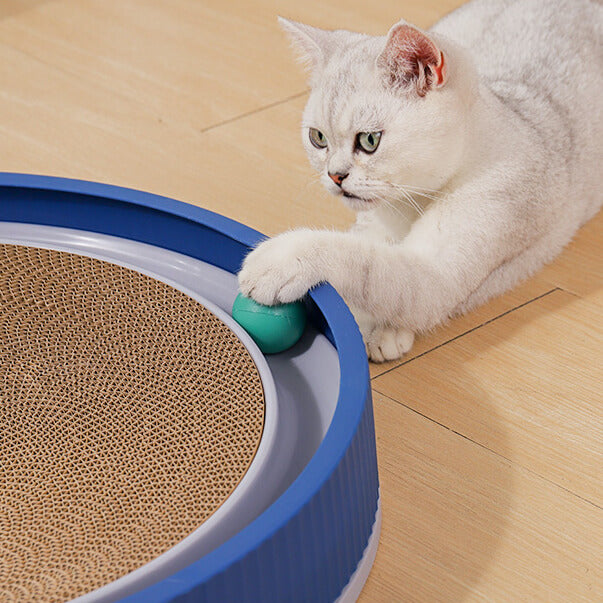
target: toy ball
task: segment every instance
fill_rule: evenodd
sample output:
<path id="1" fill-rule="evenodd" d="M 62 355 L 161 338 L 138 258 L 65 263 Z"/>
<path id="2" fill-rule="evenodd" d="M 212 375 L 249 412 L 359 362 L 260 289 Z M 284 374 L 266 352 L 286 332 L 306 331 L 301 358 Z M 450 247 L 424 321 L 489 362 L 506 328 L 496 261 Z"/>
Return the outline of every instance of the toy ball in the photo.
<path id="1" fill-rule="evenodd" d="M 272 306 L 265 306 L 239 293 L 234 301 L 232 309 L 232 318 L 247 331 L 263 353 L 268 354 L 278 353 L 286 350 L 293 346 L 300 338 L 304 331 L 306 323 L 306 312 L 302 302 L 296 302 Z"/>

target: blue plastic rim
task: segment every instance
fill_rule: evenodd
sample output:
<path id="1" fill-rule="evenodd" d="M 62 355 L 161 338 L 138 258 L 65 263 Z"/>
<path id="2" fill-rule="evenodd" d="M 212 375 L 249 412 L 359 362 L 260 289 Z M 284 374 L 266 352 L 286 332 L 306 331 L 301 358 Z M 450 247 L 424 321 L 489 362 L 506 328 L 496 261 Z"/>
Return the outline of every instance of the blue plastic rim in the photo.
<path id="1" fill-rule="evenodd" d="M 210 553 L 177 573 L 125 599 L 129 602 L 181 601 L 242 602 L 298 601 L 331 602 L 337 598 L 356 569 L 369 539 L 378 505 L 378 476 L 369 372 L 361 336 L 346 305 L 328 284 L 311 291 L 309 298 L 313 319 L 337 348 L 340 365 L 340 390 L 332 422 L 316 453 L 294 482 L 270 507 L 239 533 Z M 97 183 L 42 176 L 0 173 L 0 221 L 36 224 L 76 229 L 122 237 L 183 253 L 236 274 L 248 250 L 264 238 L 260 233 L 229 219 L 203 209 L 153 194 Z"/>

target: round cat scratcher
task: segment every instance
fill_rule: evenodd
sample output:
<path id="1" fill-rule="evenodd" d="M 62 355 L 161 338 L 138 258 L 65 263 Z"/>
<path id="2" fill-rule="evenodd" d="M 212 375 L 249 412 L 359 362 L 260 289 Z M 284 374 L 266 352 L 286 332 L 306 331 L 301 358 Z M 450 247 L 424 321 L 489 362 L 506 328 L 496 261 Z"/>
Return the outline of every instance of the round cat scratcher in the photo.
<path id="1" fill-rule="evenodd" d="M 211 212 L 148 194 L 94 183 L 0 173 L 0 508 L 0 601 L 52 601 L 354 601 L 374 561 L 380 525 L 379 494 L 368 369 L 361 337 L 344 303 L 328 285 L 317 289 L 307 298 L 311 324 L 298 344 L 283 354 L 264 356 L 229 314 L 237 289 L 235 274 L 249 248 L 260 240 L 260 234 Z"/>

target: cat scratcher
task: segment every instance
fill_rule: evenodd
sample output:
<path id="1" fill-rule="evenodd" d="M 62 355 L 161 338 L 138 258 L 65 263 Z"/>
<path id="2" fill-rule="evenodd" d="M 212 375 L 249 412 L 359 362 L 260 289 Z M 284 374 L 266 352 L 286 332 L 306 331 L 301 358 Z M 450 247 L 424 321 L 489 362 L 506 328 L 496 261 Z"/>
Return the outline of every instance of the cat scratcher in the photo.
<path id="1" fill-rule="evenodd" d="M 361 337 L 344 303 L 328 285 L 315 290 L 307 299 L 311 322 L 300 342 L 283 354 L 264 357 L 247 334 L 228 315 L 237 291 L 235 274 L 249 248 L 261 238 L 256 232 L 215 214 L 150 194 L 92 183 L 0 173 L 0 523 L 0 599 L 18 601 L 300 601 L 355 601 L 374 560 L 380 524 L 378 483 L 369 378 Z"/>

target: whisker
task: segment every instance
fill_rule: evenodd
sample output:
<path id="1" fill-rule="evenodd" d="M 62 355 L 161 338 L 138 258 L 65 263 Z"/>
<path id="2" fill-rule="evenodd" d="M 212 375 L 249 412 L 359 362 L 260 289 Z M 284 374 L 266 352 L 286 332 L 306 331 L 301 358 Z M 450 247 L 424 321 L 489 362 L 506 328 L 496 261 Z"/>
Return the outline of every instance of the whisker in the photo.
<path id="1" fill-rule="evenodd" d="M 416 201 L 409 192 L 402 187 L 398 185 L 394 185 L 393 183 L 387 183 L 403 195 L 404 199 L 403 200 L 420 215 L 424 215 L 424 210 Z"/>
<path id="2" fill-rule="evenodd" d="M 386 196 L 377 194 L 374 196 L 379 200 L 383 202 L 387 207 L 407 220 L 408 220 L 408 216 L 402 211 L 402 209 L 390 201 Z M 415 204 L 412 198 L 406 197 L 401 200 L 415 211 L 421 215 L 423 210 Z"/>
<path id="3" fill-rule="evenodd" d="M 416 205 L 422 208 L 419 213 L 423 214 L 424 210 L 414 197 L 417 196 L 422 197 L 431 201 L 440 201 L 446 197 L 446 194 L 439 191 L 433 191 L 433 189 L 423 189 L 418 187 L 402 185 L 389 182 L 388 184 L 395 190 L 399 192 L 406 197 L 411 196 L 414 202 L 412 206 Z M 432 190 L 433 194 L 428 191 Z"/>
<path id="4" fill-rule="evenodd" d="M 412 193 L 410 194 L 415 194 L 421 197 L 423 197 L 434 201 L 438 201 L 444 199 L 444 195 L 437 196 L 429 193 L 412 191 L 406 191 Z"/>
<path id="5" fill-rule="evenodd" d="M 409 217 L 395 204 L 390 200 L 392 188 L 403 195 L 399 200 L 412 209 L 420 216 L 424 214 L 424 210 L 408 192 L 398 185 L 385 181 L 371 181 L 367 179 L 361 183 L 370 189 L 369 196 L 377 199 L 385 204 L 389 209 L 403 217 L 406 221 Z"/>
<path id="6" fill-rule="evenodd" d="M 413 190 L 419 192 L 426 192 L 442 196 L 446 195 L 441 190 L 422 187 L 418 187 L 413 185 L 401 185 L 405 188 L 409 190 Z"/>
<path id="7" fill-rule="evenodd" d="M 409 185 L 402 185 L 394 183 L 388 183 L 393 187 L 399 190 L 404 190 L 413 194 L 417 194 L 424 197 L 436 200 L 443 199 L 446 195 L 445 193 L 431 189 L 422 188 Z"/>
<path id="8" fill-rule="evenodd" d="M 423 209 L 409 193 L 403 189 L 400 189 L 400 191 L 408 201 L 411 206 L 416 210 L 419 215 L 423 215 L 424 214 L 424 210 Z"/>
<path id="9" fill-rule="evenodd" d="M 424 193 L 417 193 L 410 191 L 410 194 L 418 195 L 420 197 L 431 200 L 432 201 L 439 201 L 443 198 L 442 197 L 438 197 Z"/>

